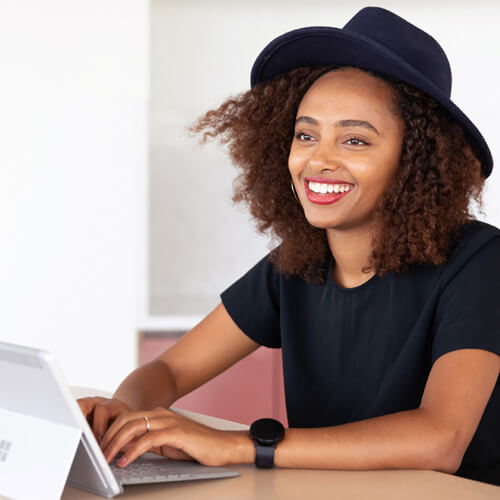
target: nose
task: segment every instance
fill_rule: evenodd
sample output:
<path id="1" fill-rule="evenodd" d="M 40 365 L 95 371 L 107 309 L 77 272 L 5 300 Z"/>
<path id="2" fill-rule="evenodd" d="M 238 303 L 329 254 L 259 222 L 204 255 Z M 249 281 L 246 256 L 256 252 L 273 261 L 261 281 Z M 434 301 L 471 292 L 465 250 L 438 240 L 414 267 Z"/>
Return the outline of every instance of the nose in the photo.
<path id="1" fill-rule="evenodd" d="M 308 160 L 308 165 L 312 170 L 319 171 L 326 171 L 330 170 L 333 171 L 339 168 L 340 164 L 337 158 L 333 149 L 326 144 L 319 142 L 312 152 L 312 153 Z"/>

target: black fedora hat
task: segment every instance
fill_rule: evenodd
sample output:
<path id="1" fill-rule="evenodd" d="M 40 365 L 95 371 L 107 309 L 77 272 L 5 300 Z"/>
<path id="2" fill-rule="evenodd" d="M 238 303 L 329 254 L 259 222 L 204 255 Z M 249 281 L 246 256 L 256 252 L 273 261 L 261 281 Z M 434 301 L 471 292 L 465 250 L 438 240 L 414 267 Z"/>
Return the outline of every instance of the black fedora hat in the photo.
<path id="1" fill-rule="evenodd" d="M 447 56 L 437 41 L 427 33 L 392 12 L 380 7 L 366 7 L 361 10 L 342 28 L 316 26 L 296 29 L 277 37 L 264 48 L 255 61 L 251 73 L 251 86 L 270 80 L 279 75 L 300 67 L 335 66 L 353 66 L 378 72 L 392 77 L 414 86 L 429 95 L 446 108 L 452 117 L 461 125 L 472 141 L 481 162 L 482 173 L 485 178 L 490 175 L 493 165 L 492 155 L 486 141 L 473 123 L 450 99 L 452 79 L 451 71 Z"/>

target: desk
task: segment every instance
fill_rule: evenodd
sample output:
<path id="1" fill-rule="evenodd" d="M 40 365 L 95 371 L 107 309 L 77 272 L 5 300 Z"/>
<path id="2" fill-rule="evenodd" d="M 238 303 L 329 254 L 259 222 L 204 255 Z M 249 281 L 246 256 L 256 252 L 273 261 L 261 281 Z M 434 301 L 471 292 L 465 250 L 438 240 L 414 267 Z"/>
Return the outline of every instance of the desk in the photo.
<path id="1" fill-rule="evenodd" d="M 378 499 L 389 500 L 445 500 L 500 500 L 500 487 L 434 471 L 407 470 L 354 471 L 291 469 L 278 468 L 269 470 L 256 469 L 253 465 L 242 464 L 228 467 L 240 472 L 241 476 L 228 478 L 148 485 L 125 486 L 123 495 L 115 497 L 119 499 L 164 500 L 216 500 L 284 500 L 305 499 L 374 500 Z M 182 410 L 176 411 L 205 424 L 221 429 L 248 429 L 248 426 Z M 61 500 L 97 500 L 103 498 L 72 487 L 66 487 Z M 73 392 L 77 398 L 90 393 L 88 389 L 74 388 Z"/>

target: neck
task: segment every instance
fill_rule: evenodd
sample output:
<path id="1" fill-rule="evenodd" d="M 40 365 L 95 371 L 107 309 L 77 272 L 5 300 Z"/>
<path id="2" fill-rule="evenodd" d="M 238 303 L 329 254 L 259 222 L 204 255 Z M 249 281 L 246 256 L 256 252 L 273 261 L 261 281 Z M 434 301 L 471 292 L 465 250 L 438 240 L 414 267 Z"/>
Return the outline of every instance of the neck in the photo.
<path id="1" fill-rule="evenodd" d="M 340 285 L 349 288 L 357 286 L 369 280 L 374 274 L 374 272 L 365 273 L 361 270 L 367 265 L 372 250 L 371 239 L 371 226 L 365 226 L 347 229 L 343 229 L 327 228 L 327 238 L 330 250 L 334 258 L 335 262 L 333 270 L 333 276 L 336 282 Z"/>

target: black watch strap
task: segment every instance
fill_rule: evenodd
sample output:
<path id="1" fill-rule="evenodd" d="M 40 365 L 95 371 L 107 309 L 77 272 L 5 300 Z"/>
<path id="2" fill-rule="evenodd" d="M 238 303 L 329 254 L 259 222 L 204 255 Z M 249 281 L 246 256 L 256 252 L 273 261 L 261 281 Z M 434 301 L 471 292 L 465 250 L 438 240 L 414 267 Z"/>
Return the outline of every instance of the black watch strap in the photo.
<path id="1" fill-rule="evenodd" d="M 285 429 L 280 421 L 270 418 L 265 418 L 254 421 L 250 427 L 250 436 L 254 441 L 256 452 L 255 465 L 260 468 L 272 468 L 274 465 L 274 457 L 276 448 L 279 443 L 284 437 Z"/>
<path id="2" fill-rule="evenodd" d="M 276 445 L 272 446 L 263 446 L 255 442 L 256 454 L 255 464 L 259 468 L 272 468 L 274 465 L 274 456 Z"/>

